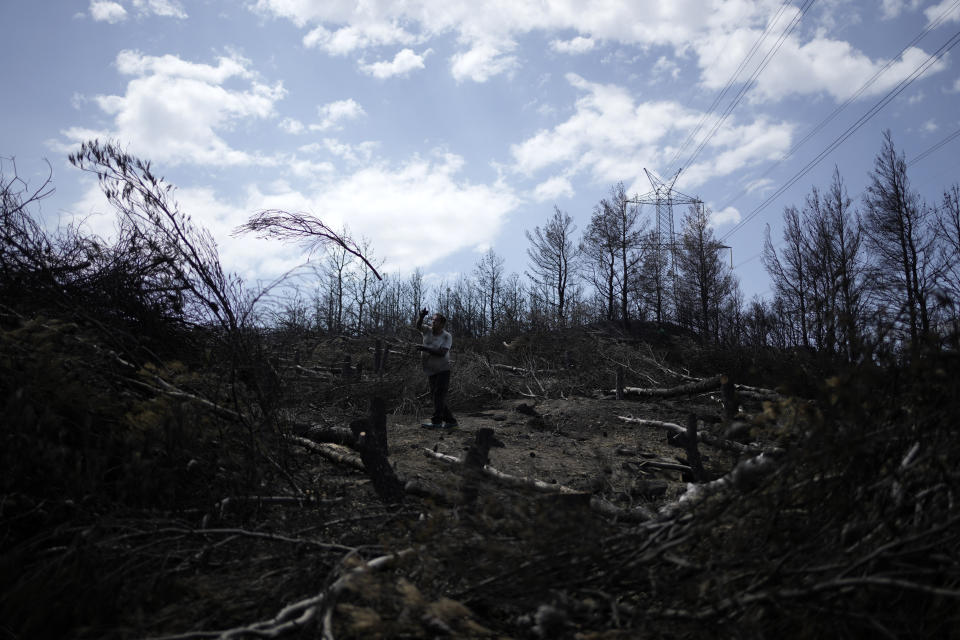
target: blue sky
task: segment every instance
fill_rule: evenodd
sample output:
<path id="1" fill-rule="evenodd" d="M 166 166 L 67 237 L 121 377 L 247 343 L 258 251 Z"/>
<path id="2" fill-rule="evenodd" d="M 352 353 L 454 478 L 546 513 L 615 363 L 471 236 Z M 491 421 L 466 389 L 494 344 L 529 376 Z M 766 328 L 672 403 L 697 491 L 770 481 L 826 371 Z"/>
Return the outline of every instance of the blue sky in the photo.
<path id="1" fill-rule="evenodd" d="M 174 185 L 181 207 L 213 232 L 227 267 L 251 280 L 268 280 L 307 259 L 298 248 L 229 233 L 261 208 L 309 211 L 334 228 L 346 224 L 355 238 L 365 237 L 387 271 L 407 272 L 419 266 L 432 280 L 470 271 L 488 246 L 505 258 L 508 272 L 527 269 L 524 231 L 545 223 L 556 205 L 585 229 L 593 206 L 620 180 L 631 194 L 650 191 L 644 167 L 666 177 L 683 166 L 676 189 L 703 199 L 714 212 L 713 225 L 732 250 L 745 296 L 767 293 L 768 281 L 757 258 L 766 223 L 778 239 L 783 206 L 800 203 L 812 185 L 826 187 L 837 164 L 853 198 L 863 190 L 886 128 L 909 161 L 960 129 L 960 46 L 939 58 L 928 58 L 960 31 L 960 0 L 798 1 L 501 0 L 497 1 L 178 0 L 2 0 L 0 7 L 6 65 L 0 101 L 0 151 L 8 175 L 15 157 L 18 173 L 37 185 L 51 162 L 57 193 L 42 205 L 47 223 L 82 218 L 90 230 L 107 236 L 115 223 L 94 181 L 66 163 L 66 155 L 88 138 L 113 139 L 153 164 Z M 909 167 L 913 185 L 932 203 L 960 177 L 960 138 Z M 757 211 L 770 196 L 925 62 L 926 70 L 809 173 Z M 788 153 L 831 113 L 850 103 L 798 149 Z"/>

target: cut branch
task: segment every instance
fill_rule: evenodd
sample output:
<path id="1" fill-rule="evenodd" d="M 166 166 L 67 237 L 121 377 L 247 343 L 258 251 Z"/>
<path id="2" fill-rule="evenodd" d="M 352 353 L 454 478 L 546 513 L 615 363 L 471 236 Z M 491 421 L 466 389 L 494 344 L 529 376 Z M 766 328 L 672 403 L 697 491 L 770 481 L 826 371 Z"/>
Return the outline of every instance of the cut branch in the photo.
<path id="1" fill-rule="evenodd" d="M 360 249 L 353 241 L 335 232 L 314 216 L 301 212 L 294 213 L 281 210 L 263 210 L 251 217 L 246 223 L 235 229 L 232 235 L 236 236 L 251 232 L 259 238 L 273 238 L 305 244 L 311 252 L 325 244 L 332 243 L 341 247 L 351 254 L 361 259 L 379 281 L 383 279 L 375 268 L 362 253 Z"/>
<path id="2" fill-rule="evenodd" d="M 272 619 L 253 623 L 249 625 L 220 631 L 196 631 L 154 639 L 157 640 L 192 640 L 202 638 L 218 638 L 222 640 L 244 637 L 276 638 L 305 627 L 321 616 L 331 615 L 337 599 L 354 578 L 362 574 L 383 569 L 395 561 L 412 553 L 414 549 L 406 549 L 397 553 L 381 556 L 366 562 L 342 575 L 328 588 L 316 595 L 291 604 L 285 607 Z"/>

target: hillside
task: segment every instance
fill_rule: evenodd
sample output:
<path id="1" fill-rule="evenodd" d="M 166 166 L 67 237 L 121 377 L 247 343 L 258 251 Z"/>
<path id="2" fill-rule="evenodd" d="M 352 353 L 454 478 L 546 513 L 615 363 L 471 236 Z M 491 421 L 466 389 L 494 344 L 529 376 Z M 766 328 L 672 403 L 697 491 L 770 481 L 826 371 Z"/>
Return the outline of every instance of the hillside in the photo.
<path id="1" fill-rule="evenodd" d="M 785 637 L 950 637 L 957 634 L 960 562 L 957 556 L 958 360 L 954 354 L 933 355 L 910 370 L 863 367 L 806 384 L 811 397 L 796 397 L 799 374 L 782 386 L 773 372 L 816 370 L 798 359 L 705 351 L 684 334 L 626 335 L 602 325 L 550 335 L 524 334 L 511 341 L 465 341 L 457 352 L 451 400 L 461 425 L 449 433 L 423 428 L 425 384 L 406 337 L 332 338 L 306 333 L 264 333 L 234 381 L 215 339 L 205 332 L 184 333 L 164 355 L 134 363 L 116 350 L 117 335 L 86 321 L 6 310 L 0 344 L 0 396 L 4 403 L 0 611 L 5 636 L 13 638 L 400 637 L 582 638 Z M 367 472 L 378 419 L 384 422 L 389 464 L 402 491 L 390 497 L 382 468 Z M 704 474 L 693 473 L 689 442 L 668 442 L 693 416 Z M 618 365 L 628 388 L 669 390 L 707 380 L 707 391 L 613 393 Z M 742 382 L 732 409 L 710 377 L 723 372 Z M 437 455 L 489 463 L 500 475 Z M 382 400 L 385 414 L 370 413 L 374 397 Z"/>

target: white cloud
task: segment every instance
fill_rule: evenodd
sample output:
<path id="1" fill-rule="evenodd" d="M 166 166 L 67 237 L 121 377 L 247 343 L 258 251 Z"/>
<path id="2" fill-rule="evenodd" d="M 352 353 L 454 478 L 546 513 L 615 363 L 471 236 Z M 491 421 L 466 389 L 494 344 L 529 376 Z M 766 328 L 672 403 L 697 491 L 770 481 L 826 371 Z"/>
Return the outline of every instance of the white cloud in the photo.
<path id="1" fill-rule="evenodd" d="M 189 17 L 178 0 L 132 0 L 132 6 L 140 16 L 148 16 L 153 15 L 163 17 L 172 17 L 182 19 Z M 91 0 L 89 7 L 91 17 L 96 21 L 104 21 L 113 24 L 123 21 L 128 17 L 128 13 L 123 4 L 113 0 Z"/>
<path id="2" fill-rule="evenodd" d="M 181 5 L 177 0 L 133 0 L 133 5 L 142 12 L 164 17 L 173 17 L 183 19 L 188 17 Z"/>
<path id="3" fill-rule="evenodd" d="M 554 176 L 536 186 L 534 190 L 533 197 L 536 202 L 543 202 L 553 200 L 564 197 L 572 197 L 575 193 L 573 186 L 568 179 L 562 176 Z"/>
<path id="4" fill-rule="evenodd" d="M 318 146 L 335 156 L 341 158 L 349 164 L 360 164 L 367 163 L 372 159 L 374 151 L 378 148 L 378 143 L 371 141 L 367 141 L 356 144 L 345 143 L 331 138 L 325 138 L 320 146 Z"/>
<path id="5" fill-rule="evenodd" d="M 920 0 L 881 0 L 881 15 L 884 20 L 888 20 L 896 18 L 906 10 L 916 10 L 920 4 Z"/>
<path id="6" fill-rule="evenodd" d="M 662 75 L 668 75 L 673 79 L 678 79 L 681 70 L 678 64 L 665 56 L 660 56 L 653 67 L 653 72 L 655 76 Z"/>
<path id="7" fill-rule="evenodd" d="M 710 215 L 710 225 L 715 228 L 717 228 L 729 224 L 735 224 L 741 222 L 741 213 L 735 208 L 731 206 L 719 211 L 712 211 Z"/>
<path id="8" fill-rule="evenodd" d="M 921 124 L 921 130 L 928 133 L 933 133 L 939 130 L 939 126 L 937 124 L 935 120 L 931 119 Z"/>
<path id="9" fill-rule="evenodd" d="M 573 54 L 580 54 L 585 53 L 594 49 L 596 43 L 592 38 L 579 36 L 569 40 L 560 40 L 558 39 L 551 41 L 550 45 L 552 49 L 560 53 Z"/>
<path id="10" fill-rule="evenodd" d="M 311 48 L 319 48 L 332 55 L 340 56 L 371 47 L 395 45 L 400 44 L 412 44 L 419 42 L 417 38 L 394 24 L 378 23 L 374 22 L 347 26 L 334 31 L 329 31 L 324 26 L 319 26 L 310 31 L 303 39 L 304 46 Z"/>
<path id="11" fill-rule="evenodd" d="M 457 49 L 450 56 L 450 71 L 457 80 L 482 82 L 515 69 L 524 62 L 515 55 L 520 37 L 539 31 L 553 37 L 550 46 L 561 53 L 581 53 L 595 48 L 598 42 L 616 43 L 632 47 L 670 47 L 674 55 L 662 57 L 661 70 L 676 73 L 667 63 L 693 53 L 701 71 L 701 82 L 709 89 L 721 88 L 781 7 L 780 2 L 740 0 L 586 0 L 577 3 L 572 0 L 466 3 L 443 0 L 410 0 L 400 3 L 388 0 L 309 2 L 305 0 L 258 0 L 254 7 L 257 11 L 291 20 L 300 27 L 309 29 L 303 43 L 337 56 L 360 52 L 372 47 L 399 45 L 409 47 L 451 34 L 456 37 Z M 752 99 L 777 100 L 789 94 L 813 94 L 825 91 L 842 100 L 884 63 L 870 59 L 845 41 L 827 39 L 822 30 L 793 33 L 760 78 L 760 85 Z M 883 0 L 882 10 L 891 16 L 916 7 L 919 0 Z M 789 5 L 770 32 L 779 35 L 800 9 Z M 881 92 L 903 78 L 912 59 L 884 75 L 888 78 Z M 932 20 L 938 9 L 942 12 L 953 0 L 945 0 L 925 12 Z M 769 48 L 776 40 L 775 36 L 764 39 Z M 833 8 L 823 8 L 827 21 Z M 801 82 L 791 82 L 798 75 Z"/>
<path id="12" fill-rule="evenodd" d="M 291 134 L 296 135 L 303 132 L 307 129 L 302 122 L 293 118 L 284 118 L 279 124 L 280 128 L 284 131 Z"/>
<path id="13" fill-rule="evenodd" d="M 758 192 L 763 193 L 767 193 L 773 190 L 775 183 L 771 178 L 761 178 L 749 182 L 745 187 L 748 193 Z"/>
<path id="14" fill-rule="evenodd" d="M 556 108 L 550 104 L 545 102 L 538 106 L 536 110 L 539 115 L 544 116 L 553 116 L 556 112 Z"/>
<path id="15" fill-rule="evenodd" d="M 325 104 L 318 107 L 318 113 L 322 119 L 320 123 L 311 124 L 308 128 L 312 131 L 323 131 L 337 128 L 340 122 L 346 120 L 353 120 L 366 115 L 366 113 L 360 104 L 352 99 L 346 99 Z"/>
<path id="16" fill-rule="evenodd" d="M 752 101 L 776 101 L 791 95 L 807 95 L 826 92 L 839 102 L 848 98 L 858 90 L 865 80 L 873 76 L 886 64 L 885 60 L 874 61 L 845 41 L 816 37 L 803 44 L 795 36 L 785 40 L 782 46 L 757 79 L 757 85 L 749 94 Z M 703 84 L 710 89 L 721 89 L 756 38 L 756 33 L 744 31 L 706 41 L 698 45 L 698 52 L 703 70 Z M 878 78 L 863 95 L 868 97 L 884 93 L 910 75 L 929 55 L 922 50 L 912 46 Z M 947 68 L 947 63 L 941 60 L 931 66 L 927 74 L 936 73 Z"/>
<path id="17" fill-rule="evenodd" d="M 952 89 L 953 92 L 960 92 L 960 78 L 958 78 L 954 83 Z"/>
<path id="18" fill-rule="evenodd" d="M 112 24 L 125 20 L 127 16 L 127 12 L 121 4 L 107 0 L 91 0 L 89 8 L 91 17 L 96 21 L 105 21 Z"/>
<path id="19" fill-rule="evenodd" d="M 480 185 L 457 179 L 463 159 L 448 155 L 433 162 L 415 157 L 396 167 L 381 165 L 368 166 L 350 174 L 329 178 L 312 191 L 280 190 L 282 184 L 273 184 L 269 190 L 252 185 L 241 203 L 232 206 L 218 201 L 209 190 L 188 191 L 181 196 L 182 208 L 208 227 L 220 243 L 225 265 L 232 270 L 269 277 L 279 275 L 305 259 L 289 246 L 278 242 L 262 243 L 249 238 L 229 238 L 229 232 L 254 212 L 272 208 L 311 213 L 333 228 L 348 225 L 353 236 L 369 238 L 377 258 L 385 258 L 387 269 L 404 271 L 428 265 L 457 251 L 492 243 L 506 215 L 516 208 L 519 199 L 501 184 Z"/>
<path id="20" fill-rule="evenodd" d="M 222 56 L 218 58 L 216 67 L 206 64 L 189 62 L 170 54 L 162 56 L 148 56 L 133 50 L 123 50 L 117 56 L 115 63 L 121 74 L 143 76 L 149 74 L 198 80 L 206 83 L 219 84 L 234 76 L 245 78 L 251 75 L 246 68 L 247 61 L 239 58 Z"/>
<path id="21" fill-rule="evenodd" d="M 269 86 L 257 81 L 241 59 L 220 57 L 216 66 L 189 62 L 175 56 L 146 56 L 134 51 L 124 51 L 117 55 L 116 66 L 122 74 L 135 76 L 128 82 L 125 95 L 99 95 L 93 99 L 103 112 L 113 117 L 113 128 L 100 137 L 117 139 L 134 153 L 148 155 L 151 160 L 170 163 L 223 164 L 249 164 L 263 159 L 231 147 L 221 136 L 242 120 L 271 118 L 275 104 L 286 93 L 280 84 Z M 87 139 L 90 132 L 74 127 L 62 132 L 73 143 Z M 247 88 L 243 90 L 228 89 L 221 85 L 230 78 L 246 79 Z"/>
<path id="22" fill-rule="evenodd" d="M 361 69 L 366 73 L 374 77 L 383 79 L 400 75 L 406 75 L 411 71 L 424 68 L 424 58 L 432 52 L 429 48 L 423 55 L 419 55 L 409 48 L 405 48 L 397 53 L 392 61 L 387 62 L 383 61 L 367 64 L 361 64 Z"/>
<path id="23" fill-rule="evenodd" d="M 943 0 L 939 3 L 931 6 L 924 10 L 924 14 L 930 23 L 937 19 L 940 15 L 945 13 L 954 2 L 954 0 Z M 947 21 L 953 22 L 960 21 L 960 7 L 954 6 L 947 16 Z"/>
<path id="24" fill-rule="evenodd" d="M 574 115 L 551 129 L 544 129 L 511 148 L 515 170 L 525 175 L 532 175 L 549 167 L 562 167 L 565 176 L 586 172 L 597 183 L 635 179 L 627 188 L 630 192 L 647 190 L 644 168 L 656 169 L 669 164 L 677 150 L 668 144 L 682 141 L 700 122 L 701 114 L 670 101 L 636 102 L 626 88 L 589 82 L 574 74 L 568 74 L 568 81 L 584 94 L 576 101 Z M 684 167 L 683 185 L 695 186 L 712 177 L 726 175 L 743 166 L 779 156 L 789 148 L 792 131 L 791 126 L 760 120 L 743 126 L 730 121 L 715 134 L 706 150 L 707 157 L 691 167 Z"/>
<path id="25" fill-rule="evenodd" d="M 793 126 L 783 123 L 770 123 L 763 117 L 750 124 L 738 126 L 725 126 L 719 129 L 706 145 L 706 150 L 693 165 L 684 169 L 685 183 L 699 184 L 712 177 L 732 174 L 738 170 L 759 162 L 777 160 L 790 148 L 793 130 Z"/>
<path id="26" fill-rule="evenodd" d="M 458 82 L 468 79 L 480 83 L 485 82 L 492 77 L 508 71 L 516 67 L 518 62 L 515 57 L 504 54 L 499 47 L 489 43 L 479 43 L 467 51 L 455 53 L 451 60 L 451 73 Z"/>
<path id="27" fill-rule="evenodd" d="M 457 156 L 445 156 L 440 164 L 415 158 L 395 169 L 378 166 L 367 167 L 324 189 L 315 202 L 315 214 L 334 221 L 346 221 L 355 233 L 364 235 L 372 240 L 378 256 L 386 258 L 389 267 L 404 270 L 425 266 L 457 251 L 493 241 L 505 216 L 517 206 L 519 199 L 504 185 L 482 185 L 456 180 L 463 160 Z"/>

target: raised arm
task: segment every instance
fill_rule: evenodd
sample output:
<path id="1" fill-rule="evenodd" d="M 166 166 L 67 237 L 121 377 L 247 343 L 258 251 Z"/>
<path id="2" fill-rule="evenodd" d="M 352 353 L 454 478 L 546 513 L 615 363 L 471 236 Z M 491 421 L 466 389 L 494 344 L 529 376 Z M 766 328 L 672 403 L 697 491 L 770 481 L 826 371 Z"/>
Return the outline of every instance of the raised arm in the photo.
<path id="1" fill-rule="evenodd" d="M 420 310 L 416 323 L 416 327 L 417 331 L 422 331 L 422 327 L 423 321 L 428 312 L 426 308 Z"/>

